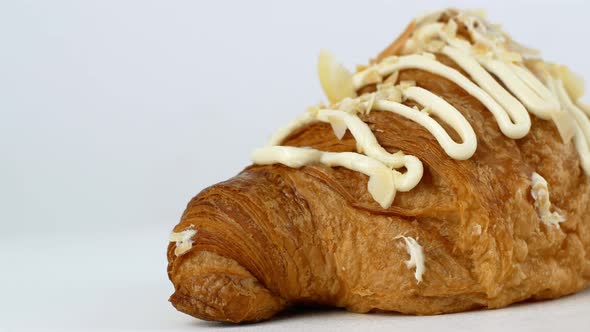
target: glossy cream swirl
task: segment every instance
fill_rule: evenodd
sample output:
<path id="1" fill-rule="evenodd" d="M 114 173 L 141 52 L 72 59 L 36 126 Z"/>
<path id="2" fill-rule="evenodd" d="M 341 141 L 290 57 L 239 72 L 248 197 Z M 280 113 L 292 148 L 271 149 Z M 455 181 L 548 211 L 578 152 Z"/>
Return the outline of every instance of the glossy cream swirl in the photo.
<path id="1" fill-rule="evenodd" d="M 579 93 L 567 90 L 565 83 L 572 87 L 569 72 L 547 63 L 537 61 L 535 74 L 525 65 L 523 57 L 529 51 L 515 43 L 504 33 L 488 23 L 481 16 L 468 12 L 458 12 L 442 23 L 443 11 L 425 16 L 415 21 L 415 29 L 398 56 L 391 56 L 350 76 L 343 75 L 341 68 L 335 67 L 338 72 L 338 100 L 329 107 L 314 107 L 273 135 L 267 146 L 254 151 L 251 158 L 255 164 L 281 164 L 296 168 L 315 163 L 343 167 L 363 173 L 369 177 L 368 191 L 383 208 L 388 208 L 394 200 L 396 191 L 409 191 L 419 183 L 423 174 L 423 166 L 420 160 L 401 151 L 390 153 L 381 146 L 368 125 L 358 116 L 373 111 L 392 112 L 420 124 L 432 134 L 449 157 L 459 160 L 470 159 L 477 149 L 477 138 L 471 125 L 457 109 L 439 96 L 408 81 L 398 82 L 399 71 L 410 69 L 419 69 L 442 77 L 456 84 L 486 107 L 496 120 L 502 133 L 509 138 L 518 139 L 528 135 L 531 125 L 530 113 L 544 120 L 554 120 L 562 139 L 566 142 L 573 138 L 585 173 L 590 175 L 590 111 L 578 103 Z M 295 130 L 317 121 L 329 123 L 340 140 L 348 129 L 357 142 L 357 152 L 334 153 L 308 148 L 286 147 L 279 144 Z M 455 62 L 469 77 L 437 60 L 435 54 L 443 54 Z M 460 142 L 454 141 L 432 114 L 452 128 L 461 138 Z M 370 84 L 376 84 L 377 91 L 357 96 L 354 92 Z M 457 32 L 460 24 L 467 29 L 470 41 Z M 404 105 L 406 99 L 422 105 L 421 109 Z M 327 80 L 320 71 L 322 83 Z M 327 89 L 328 97 L 334 89 Z M 404 173 L 397 170 L 406 167 Z"/>

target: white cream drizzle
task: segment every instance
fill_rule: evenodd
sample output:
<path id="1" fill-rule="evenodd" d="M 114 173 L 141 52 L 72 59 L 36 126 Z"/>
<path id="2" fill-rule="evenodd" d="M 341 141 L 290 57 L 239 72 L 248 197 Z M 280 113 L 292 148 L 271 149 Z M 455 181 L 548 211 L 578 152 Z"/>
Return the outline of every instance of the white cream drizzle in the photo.
<path id="1" fill-rule="evenodd" d="M 386 76 L 394 72 L 406 69 L 420 69 L 437 75 L 445 78 L 453 82 L 462 88 L 469 94 L 478 100 L 489 109 L 496 119 L 501 131 L 507 136 L 515 139 L 524 137 L 528 133 L 531 124 L 530 119 L 527 113 L 519 113 L 512 109 L 506 110 L 501 106 L 497 102 L 494 98 L 483 90 L 454 68 L 445 65 L 432 58 L 425 55 L 413 54 L 397 57 L 391 57 L 376 65 L 380 74 Z"/>
<path id="2" fill-rule="evenodd" d="M 482 103 L 492 113 L 502 133 L 509 138 L 520 139 L 529 133 L 531 125 L 530 113 L 542 119 L 554 121 L 563 140 L 567 143 L 573 136 L 583 170 L 590 176 L 590 110 L 582 106 L 578 100 L 572 101 L 561 80 L 554 75 L 538 78 L 522 62 L 522 55 L 531 51 L 511 41 L 508 36 L 472 12 L 461 12 L 446 23 L 436 22 L 443 12 L 425 16 L 417 22 L 415 31 L 406 43 L 401 56 L 391 56 L 351 76 L 352 87 L 357 90 L 369 84 L 377 84 L 377 91 L 356 97 L 346 98 L 329 107 L 314 107 L 273 135 L 266 147 L 255 150 L 251 158 L 255 164 L 270 164 L 279 163 L 296 168 L 315 163 L 348 168 L 369 176 L 368 189 L 373 198 L 384 208 L 388 208 L 394 200 L 396 191 L 409 191 L 419 183 L 423 173 L 423 166 L 420 160 L 401 151 L 390 153 L 379 144 L 371 129 L 359 116 L 374 110 L 392 112 L 419 124 L 429 131 L 451 158 L 459 160 L 469 159 L 477 150 L 477 138 L 471 125 L 457 109 L 437 95 L 410 82 L 401 82 L 395 85 L 400 70 L 415 69 L 426 71 L 450 80 Z M 357 152 L 334 153 L 305 148 L 279 146 L 292 132 L 314 122 L 329 122 L 340 140 L 348 129 L 357 142 Z M 445 54 L 470 76 L 464 76 L 461 72 L 438 61 L 433 53 Z M 455 142 L 431 114 L 452 127 L 461 138 L 461 142 Z M 474 44 L 457 35 L 458 21 L 467 27 Z M 412 100 L 422 106 L 422 110 L 402 104 L 406 100 Z M 406 167 L 405 174 L 396 170 Z M 514 53 L 515 48 L 523 53 Z"/>
<path id="3" fill-rule="evenodd" d="M 547 181 L 538 173 L 534 172 L 531 177 L 532 186 L 531 189 L 531 195 L 534 200 L 534 205 L 538 215 L 542 222 L 547 225 L 559 227 L 559 223 L 566 221 L 566 218 L 557 211 L 551 212 L 551 204 Z"/>
<path id="4" fill-rule="evenodd" d="M 576 103 L 577 106 L 582 110 L 589 116 L 590 116 L 590 105 L 584 103 L 578 100 Z"/>
<path id="5" fill-rule="evenodd" d="M 338 166 L 347 168 L 364 174 L 369 176 L 368 187 L 368 191 L 382 207 L 386 208 L 390 206 L 395 196 L 396 186 L 396 182 L 403 187 L 405 178 L 397 171 L 393 171 L 382 163 L 376 160 L 361 154 L 352 152 L 344 152 L 340 153 L 326 152 L 309 148 L 286 147 L 278 146 L 271 146 L 254 150 L 252 158 L 258 165 L 266 165 L 278 163 L 288 166 L 292 168 L 297 168 L 314 163 L 321 163 L 328 166 Z"/>
<path id="6" fill-rule="evenodd" d="M 309 111 L 304 113 L 292 121 L 286 126 L 278 130 L 272 135 L 267 144 L 267 146 L 272 146 L 279 145 L 285 139 L 293 132 L 298 129 L 303 127 L 315 121 L 315 116 Z"/>
<path id="7" fill-rule="evenodd" d="M 575 129 L 576 131 L 574 141 L 577 150 L 580 156 L 581 162 L 581 166 L 587 174 L 590 174 L 590 120 L 586 114 L 572 101 L 566 91 L 562 81 L 548 78 L 549 83 L 556 93 L 562 108 L 572 115 L 576 124 Z"/>
<path id="8" fill-rule="evenodd" d="M 453 140 L 441 125 L 437 122 L 426 112 L 421 112 L 402 104 L 384 100 L 376 101 L 373 109 L 392 112 L 414 121 L 427 129 L 437 140 L 448 155 L 453 158 L 459 160 L 465 160 L 470 158 L 474 154 L 477 147 L 477 142 L 475 134 L 472 128 L 465 118 L 453 107 L 441 98 L 422 88 L 416 87 L 414 88 L 409 88 L 402 93 L 409 99 L 412 99 L 426 107 L 431 113 L 439 117 L 456 131 L 462 139 L 462 143 L 458 143 Z"/>
<path id="9" fill-rule="evenodd" d="M 197 233 L 197 229 L 189 229 L 179 232 L 172 232 L 169 238 L 169 242 L 175 242 L 175 248 L 174 253 L 176 256 L 180 256 L 189 251 L 192 247 L 192 243 L 193 243 L 192 239 Z"/>
<path id="10" fill-rule="evenodd" d="M 408 269 L 415 268 L 414 276 L 418 283 L 422 282 L 422 277 L 425 271 L 425 257 L 423 249 L 421 245 L 413 238 L 400 235 L 396 239 L 402 238 L 404 240 L 408 254 L 410 255 L 410 259 L 405 262 Z"/>

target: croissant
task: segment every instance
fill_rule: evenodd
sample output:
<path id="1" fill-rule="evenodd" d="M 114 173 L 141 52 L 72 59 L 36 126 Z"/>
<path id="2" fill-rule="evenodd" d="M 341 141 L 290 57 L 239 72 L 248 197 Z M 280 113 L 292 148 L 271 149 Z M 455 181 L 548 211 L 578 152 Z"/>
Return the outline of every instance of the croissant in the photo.
<path id="1" fill-rule="evenodd" d="M 516 302 L 556 298 L 582 290 L 590 283 L 590 108 L 578 101 L 584 90 L 580 79 L 566 67 L 536 59 L 534 51 L 517 43 L 477 12 L 448 9 L 415 18 L 401 36 L 368 64 L 351 74 L 327 52 L 320 53 L 319 77 L 330 103 L 310 107 L 303 115 L 272 136 L 268 145 L 252 152 L 253 164 L 231 179 L 205 189 L 192 199 L 171 235 L 167 253 L 169 277 L 175 290 L 169 301 L 180 311 L 203 320 L 242 322 L 266 320 L 289 306 L 326 305 L 361 313 L 380 311 L 424 315 L 456 312 L 480 308 L 500 308 Z"/>

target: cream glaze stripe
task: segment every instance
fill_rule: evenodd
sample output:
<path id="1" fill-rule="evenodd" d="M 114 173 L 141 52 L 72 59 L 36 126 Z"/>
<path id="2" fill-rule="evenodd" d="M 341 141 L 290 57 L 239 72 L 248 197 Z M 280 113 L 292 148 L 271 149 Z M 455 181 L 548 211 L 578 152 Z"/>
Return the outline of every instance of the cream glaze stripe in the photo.
<path id="1" fill-rule="evenodd" d="M 457 84 L 469 94 L 480 101 L 493 115 L 498 123 L 501 131 L 507 136 L 514 139 L 522 138 L 528 133 L 531 123 L 530 118 L 526 112 L 518 112 L 512 109 L 506 110 L 497 103 L 495 99 L 463 75 L 458 71 L 424 55 L 413 54 L 394 58 L 389 61 L 378 64 L 377 69 L 381 76 L 388 76 L 394 72 L 406 69 L 420 69 L 443 77 Z M 355 84 L 356 89 L 362 87 L 361 84 Z"/>
<path id="2" fill-rule="evenodd" d="M 506 109 L 512 110 L 518 114 L 526 113 L 526 110 L 523 105 L 500 85 L 475 59 L 456 48 L 447 46 L 442 49 L 442 53 L 446 55 L 454 61 L 460 67 L 468 73 L 471 77 L 483 90 L 487 92 L 501 105 Z"/>
<path id="3" fill-rule="evenodd" d="M 403 167 L 404 163 L 403 155 L 399 155 L 391 154 L 384 149 L 378 142 L 368 125 L 364 122 L 356 115 L 352 115 L 342 111 L 332 110 L 320 110 L 317 115 L 317 119 L 323 122 L 331 123 L 334 129 L 336 136 L 340 139 L 343 137 L 347 127 L 355 139 L 357 144 L 357 152 L 365 154 L 370 157 L 378 160 L 390 168 L 398 168 Z"/>
<path id="4" fill-rule="evenodd" d="M 455 159 L 465 160 L 471 157 L 476 150 L 477 142 L 474 131 L 462 114 L 441 98 L 425 89 L 417 87 L 409 87 L 402 90 L 402 94 L 407 98 L 414 100 L 424 106 L 452 127 L 459 135 L 464 142 L 458 143 L 453 141 L 445 130 L 433 119 L 427 113 L 419 111 L 402 104 L 384 100 L 374 101 L 373 109 L 392 112 L 414 121 L 423 126 L 435 137 L 448 155 Z M 396 182 L 397 190 L 402 191 L 409 191 L 419 183 L 423 172 L 423 165 L 415 156 L 406 156 L 401 153 L 391 154 L 381 147 L 369 127 L 358 116 L 335 110 L 318 110 L 315 119 L 321 121 L 331 123 L 338 138 L 342 138 L 345 130 L 349 129 L 357 142 L 357 152 L 363 152 L 368 156 L 376 159 L 391 168 L 406 167 L 407 172 L 403 174 L 398 173 Z M 306 124 L 314 121 L 314 117 L 310 111 L 279 131 L 271 138 L 270 145 L 279 145 L 288 133 Z M 252 159 L 258 163 L 262 163 L 261 157 L 262 149 Z M 277 149 L 269 149 L 267 153 L 276 153 Z M 277 161 L 286 156 L 272 158 Z M 367 103 L 363 103 L 363 107 L 368 106 Z"/>
<path id="5" fill-rule="evenodd" d="M 401 84 L 393 94 L 385 96 L 379 91 L 353 99 L 344 99 L 337 106 L 342 110 L 316 109 L 309 111 L 273 135 L 267 147 L 253 151 L 252 160 L 257 164 L 269 164 L 280 163 L 294 168 L 318 162 L 328 166 L 340 166 L 363 173 L 369 177 L 368 189 L 373 198 L 384 208 L 390 207 L 397 190 L 407 191 L 415 187 L 422 177 L 423 165 L 415 156 L 404 155 L 402 151 L 391 154 L 381 147 L 369 127 L 355 113 L 376 110 L 393 112 L 414 121 L 423 126 L 434 136 L 448 155 L 455 159 L 469 159 L 476 150 L 477 142 L 473 129 L 461 113 L 445 100 L 422 88 Z M 485 105 L 495 117 L 502 132 L 510 138 L 521 138 L 529 132 L 531 123 L 527 110 L 543 119 L 553 119 L 566 143 L 575 126 L 575 144 L 581 159 L 584 171 L 590 175 L 590 121 L 586 116 L 590 111 L 587 107 L 572 102 L 561 81 L 547 77 L 549 87 L 545 87 L 527 68 L 512 63 L 513 59 L 522 60 L 521 55 L 502 49 L 496 55 L 496 40 L 486 40 L 475 29 L 473 19 L 467 24 L 474 39 L 492 47 L 493 52 L 487 55 L 500 56 L 501 61 L 475 54 L 467 41 L 449 36 L 456 34 L 457 25 L 452 19 L 446 26 L 441 23 L 428 24 L 415 31 L 413 38 L 407 41 L 405 49 L 415 52 L 432 46 L 452 59 L 472 77 L 474 83 L 454 69 L 438 62 L 433 54 L 414 54 L 389 58 L 352 76 L 352 84 L 356 89 L 373 82 L 375 78 L 396 75 L 400 70 L 413 68 L 424 70 L 451 80 Z M 313 149 L 277 146 L 293 131 L 315 121 L 323 121 L 331 124 L 339 140 L 348 128 L 357 142 L 357 151 L 368 155 L 350 152 L 340 153 L 324 152 Z M 429 112 L 437 116 L 455 130 L 461 138 L 461 143 L 454 142 L 448 134 L 434 119 L 429 116 Z M 421 111 L 401 104 L 400 93 L 404 98 L 413 100 L 426 107 Z M 447 45 L 426 44 L 424 40 L 439 36 Z M 517 98 L 512 95 L 497 82 L 487 71 L 495 74 Z M 405 174 L 390 169 L 404 167 L 408 170 Z M 356 103 L 355 108 L 346 107 Z"/>
<path id="6" fill-rule="evenodd" d="M 578 107 L 579 108 L 584 111 L 585 114 L 586 112 L 586 115 L 590 116 L 590 105 L 582 103 L 581 101 L 577 101 L 576 104 Z"/>
<path id="7" fill-rule="evenodd" d="M 437 116 L 443 121 L 452 127 L 458 133 L 462 140 L 462 143 L 457 143 L 453 141 L 445 130 L 433 119 L 425 114 L 414 113 L 417 117 L 423 119 L 423 121 L 414 120 L 430 131 L 441 145 L 447 154 L 454 159 L 465 160 L 469 158 L 475 153 L 477 146 L 477 139 L 472 127 L 461 113 L 445 100 L 429 91 L 420 87 L 409 87 L 402 90 L 403 97 L 413 100 L 429 109 L 431 113 Z M 391 102 L 385 101 L 381 101 L 376 108 L 391 111 Z M 396 106 L 404 106 L 406 105 L 396 103 Z M 406 118 L 413 120 L 415 119 L 411 116 Z"/>
<path id="8" fill-rule="evenodd" d="M 317 115 L 317 119 L 321 121 L 331 123 L 337 137 L 341 139 L 348 128 L 355 139 L 357 143 L 357 151 L 377 160 L 390 168 L 397 168 L 406 167 L 407 172 L 403 174 L 395 171 L 395 189 L 404 192 L 411 190 L 418 184 L 423 174 L 423 166 L 421 161 L 414 156 L 405 155 L 402 153 L 391 154 L 384 149 L 378 142 L 368 125 L 361 120 L 358 116 L 349 114 L 343 111 L 329 110 L 320 110 Z M 416 113 L 419 112 L 412 110 Z"/>
<path id="9" fill-rule="evenodd" d="M 426 128 L 436 139 L 450 157 L 460 160 L 466 160 L 474 154 L 477 146 L 476 136 L 472 128 L 463 115 L 443 99 L 427 90 L 419 87 L 409 87 L 402 90 L 403 96 L 417 102 L 423 106 L 431 113 L 438 116 L 441 120 L 450 125 L 459 135 L 463 142 L 458 144 L 452 139 L 442 126 L 429 116 L 427 112 L 422 112 L 399 103 L 386 100 L 380 100 L 374 101 L 372 109 L 375 110 L 392 112 L 416 122 Z M 401 158 L 395 154 L 390 154 L 380 146 L 370 129 L 359 117 L 339 111 L 329 110 L 321 110 L 318 114 L 318 119 L 332 124 L 338 139 L 342 138 L 346 128 L 350 129 L 360 148 L 357 152 L 365 152 L 368 156 L 376 158 L 388 166 L 395 168 L 402 167 Z"/>
<path id="10" fill-rule="evenodd" d="M 516 107 L 513 97 L 486 72 L 480 69 L 478 62 L 489 71 L 497 76 L 508 88 L 513 93 L 524 103 L 530 112 L 545 120 L 552 118 L 550 113 L 559 107 L 556 100 L 543 84 L 526 68 L 513 64 L 491 59 L 481 56 L 473 57 L 470 44 L 466 41 L 446 35 L 443 23 L 437 22 L 420 27 L 416 32 L 416 38 L 425 43 L 430 38 L 438 37 L 445 42 L 454 47 L 446 46 L 440 51 L 451 58 L 464 70 L 469 73 L 476 82 L 496 99 L 507 111 L 523 112 L 520 102 Z M 480 42 L 484 41 L 480 38 L 474 38 Z"/>
<path id="11" fill-rule="evenodd" d="M 590 120 L 579 108 L 574 105 L 566 91 L 562 81 L 549 78 L 549 82 L 555 87 L 556 96 L 557 95 L 563 108 L 565 108 L 571 114 L 582 131 L 586 141 L 590 143 Z"/>
<path id="12" fill-rule="evenodd" d="M 291 122 L 286 126 L 276 131 L 271 137 L 267 143 L 267 146 L 271 146 L 280 145 L 283 140 L 285 139 L 294 131 L 316 121 L 315 116 L 310 112 L 306 112 Z"/>
<path id="13" fill-rule="evenodd" d="M 384 100 L 376 101 L 374 110 L 387 111 L 395 113 L 413 121 L 425 127 L 437 140 L 448 155 L 454 159 L 463 160 L 469 159 L 475 151 L 477 146 L 477 142 L 474 131 L 462 115 L 453 113 L 459 113 L 453 108 L 449 108 L 447 103 L 438 99 L 430 98 L 427 100 L 422 100 L 421 104 L 430 107 L 432 113 L 438 115 L 454 128 L 463 139 L 463 143 L 458 144 L 452 140 L 448 134 L 435 120 L 425 113 L 421 112 L 402 104 Z M 430 96 L 423 96 L 414 96 L 416 99 Z M 449 115 L 449 119 L 444 117 Z"/>
<path id="14" fill-rule="evenodd" d="M 333 152 L 325 152 L 309 148 L 302 148 L 278 146 L 274 146 L 257 149 L 253 152 L 252 157 L 256 164 L 265 165 L 280 163 L 292 168 L 296 168 L 315 163 L 321 163 L 330 167 L 339 166 L 362 173 L 369 176 L 368 187 L 368 191 L 377 202 L 384 208 L 389 207 L 393 201 L 396 191 L 396 177 L 399 173 L 388 168 L 380 162 L 371 158 L 358 153 L 348 152 L 335 153 Z"/>
<path id="15" fill-rule="evenodd" d="M 558 101 L 553 94 L 549 91 L 547 87 L 542 84 L 526 67 L 513 64 L 509 64 L 518 77 L 530 87 L 538 96 L 541 100 L 540 104 L 535 109 L 531 104 L 531 112 L 541 118 L 546 120 L 550 118 L 543 116 L 543 114 L 551 113 L 560 108 L 559 102 Z"/>
<path id="16" fill-rule="evenodd" d="M 511 63 L 505 64 L 497 60 L 486 60 L 485 57 L 479 56 L 478 61 L 483 62 L 488 61 L 488 69 L 500 68 L 495 72 L 520 99 L 526 104 L 529 111 L 539 117 L 546 120 L 553 118 L 565 142 L 569 141 L 574 133 L 569 131 L 570 120 L 565 119 L 569 115 L 560 108 L 560 104 L 555 97 L 556 93 L 552 93 L 525 67 Z M 470 44 L 465 41 L 450 37 L 442 31 L 447 31 L 442 23 L 432 23 L 418 29 L 417 36 L 423 40 L 437 36 L 454 47 L 446 46 L 442 48 L 441 53 L 447 55 L 463 69 L 471 75 L 472 79 L 491 95 L 503 106 L 507 109 L 514 109 L 522 113 L 523 106 L 509 93 L 470 56 L 471 50 Z M 474 36 L 476 40 L 482 42 L 481 35 Z M 456 33 L 456 27 L 452 31 Z M 583 110 L 589 115 L 589 111 Z"/>
<path id="17" fill-rule="evenodd" d="M 588 143 L 584 138 L 584 134 L 579 126 L 576 126 L 576 134 L 574 138 L 574 142 L 577 149 L 580 155 L 581 165 L 586 174 L 590 174 L 590 147 Z"/>
<path id="18" fill-rule="evenodd" d="M 574 140 L 575 145 L 581 160 L 581 165 L 586 174 L 590 174 L 590 120 L 571 100 L 561 80 L 556 80 L 549 77 L 548 82 L 549 86 L 558 97 L 562 107 L 566 109 L 571 114 L 572 114 L 577 124 Z"/>
<path id="19" fill-rule="evenodd" d="M 531 89 L 531 81 L 539 81 L 535 78 L 532 78 L 525 73 L 528 71 L 513 64 L 506 64 L 500 61 L 487 59 L 480 57 L 479 61 L 488 71 L 496 75 L 507 87 L 527 108 L 532 113 L 541 118 L 546 120 L 551 118 L 550 113 L 557 107 L 554 100 L 551 96 L 550 92 L 544 87 L 545 92 L 539 91 L 541 96 L 546 96 L 547 98 L 540 97 L 535 90 Z"/>

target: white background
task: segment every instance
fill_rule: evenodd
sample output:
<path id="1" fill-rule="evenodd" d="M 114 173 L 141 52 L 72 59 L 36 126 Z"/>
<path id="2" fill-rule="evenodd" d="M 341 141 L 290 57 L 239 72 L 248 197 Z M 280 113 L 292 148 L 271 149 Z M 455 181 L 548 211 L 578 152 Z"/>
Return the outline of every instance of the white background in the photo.
<path id="1" fill-rule="evenodd" d="M 581 1 L 299 1 L 288 3 L 275 1 L 0 1 L 0 330 L 39 329 L 125 329 L 154 330 L 219 328 L 176 312 L 166 300 L 173 290 L 165 274 L 165 249 L 169 231 L 177 222 L 188 200 L 203 188 L 232 176 L 248 164 L 249 151 L 263 144 L 272 131 L 323 98 L 314 68 L 319 49 L 331 49 L 349 68 L 365 62 L 393 40 L 413 16 L 449 5 L 472 8 L 486 8 L 491 20 L 501 24 L 514 38 L 542 51 L 544 58 L 567 64 L 583 76 L 590 77 L 590 6 Z M 558 326 L 571 332 L 590 325 L 590 295 L 588 291 L 566 299 L 499 310 L 435 317 L 406 317 L 398 315 L 357 315 L 340 312 L 301 313 L 246 328 L 252 330 L 302 329 L 344 330 L 432 328 L 451 330 L 467 328 L 553 330 Z"/>

